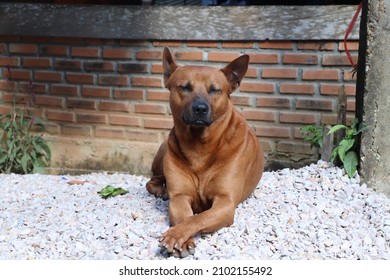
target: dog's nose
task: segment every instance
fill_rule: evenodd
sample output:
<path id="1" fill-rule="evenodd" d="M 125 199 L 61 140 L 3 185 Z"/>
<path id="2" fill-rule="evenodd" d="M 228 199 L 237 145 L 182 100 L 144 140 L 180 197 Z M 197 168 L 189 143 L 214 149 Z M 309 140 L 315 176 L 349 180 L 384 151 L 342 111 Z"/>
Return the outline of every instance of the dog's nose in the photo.
<path id="1" fill-rule="evenodd" d="M 202 101 L 197 101 L 192 104 L 192 109 L 195 115 L 197 115 L 199 117 L 206 116 L 208 114 L 209 110 L 209 105 L 206 103 Z"/>

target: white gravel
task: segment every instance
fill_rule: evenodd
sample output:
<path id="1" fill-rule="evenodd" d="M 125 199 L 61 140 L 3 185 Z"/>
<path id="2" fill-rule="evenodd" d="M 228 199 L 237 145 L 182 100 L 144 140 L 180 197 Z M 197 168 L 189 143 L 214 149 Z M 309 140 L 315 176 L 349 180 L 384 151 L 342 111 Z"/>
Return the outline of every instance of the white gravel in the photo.
<path id="1" fill-rule="evenodd" d="M 390 199 L 376 193 L 360 182 L 359 176 L 349 180 L 342 170 L 322 161 L 294 171 L 286 169 L 274 172 L 265 172 L 259 185 L 252 196 L 237 208 L 234 225 L 212 234 L 203 234 L 196 237 L 196 254 L 186 259 L 390 259 Z M 168 257 L 160 254 L 157 239 L 168 227 L 167 203 L 151 196 L 144 187 L 147 178 L 122 174 L 100 174 L 77 176 L 19 175 L 0 175 L 0 259 L 163 259 Z M 127 189 L 129 194 L 104 200 L 96 193 L 109 184 Z M 77 178 L 81 184 L 68 184 Z"/>

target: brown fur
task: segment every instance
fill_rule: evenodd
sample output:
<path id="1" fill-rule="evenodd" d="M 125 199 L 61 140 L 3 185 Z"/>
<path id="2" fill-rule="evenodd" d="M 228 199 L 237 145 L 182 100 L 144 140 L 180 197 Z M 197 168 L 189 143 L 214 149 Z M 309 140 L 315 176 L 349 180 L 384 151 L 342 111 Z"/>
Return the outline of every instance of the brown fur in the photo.
<path id="1" fill-rule="evenodd" d="M 223 69 L 201 66 L 177 66 L 169 51 L 166 47 L 163 56 L 164 81 L 166 86 L 170 91 L 170 104 L 174 121 L 174 126 L 168 138 L 161 146 L 155 157 L 152 167 L 153 176 L 146 186 L 149 192 L 164 199 L 169 199 L 169 215 L 171 226 L 160 238 L 160 245 L 166 251 L 182 257 L 193 254 L 195 245 L 191 237 L 200 232 L 212 232 L 232 224 L 236 207 L 251 194 L 261 178 L 265 162 L 262 149 L 253 133 L 240 113 L 234 109 L 230 95 L 239 85 L 247 70 L 249 57 L 244 55 L 235 60 Z"/>

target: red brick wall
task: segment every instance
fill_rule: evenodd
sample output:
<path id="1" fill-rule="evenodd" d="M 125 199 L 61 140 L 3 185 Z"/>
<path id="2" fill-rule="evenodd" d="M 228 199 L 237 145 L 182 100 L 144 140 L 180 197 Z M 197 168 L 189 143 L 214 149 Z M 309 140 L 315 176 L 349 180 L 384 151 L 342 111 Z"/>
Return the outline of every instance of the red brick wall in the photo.
<path id="1" fill-rule="evenodd" d="M 280 41 L 236 42 L 158 41 L 154 42 L 144 41 L 32 37 L 0 37 L 0 113 L 8 112 L 14 91 L 20 99 L 26 94 L 31 80 L 36 96 L 36 113 L 47 120 L 46 131 L 52 136 L 108 139 L 113 143 L 120 140 L 157 143 L 162 141 L 172 126 L 170 111 L 167 101 L 169 96 L 162 84 L 161 54 L 164 46 L 169 46 L 179 64 L 206 64 L 221 67 L 241 54 L 246 53 L 250 55 L 250 67 L 240 89 L 232 97 L 237 108 L 243 113 L 262 143 L 271 166 L 297 166 L 317 159 L 317 152 L 303 141 L 300 128 L 306 124 L 335 123 L 337 94 L 341 85 L 345 85 L 348 97 L 349 118 L 353 118 L 355 81 L 341 41 Z M 347 44 L 356 60 L 358 43 L 354 41 Z M 12 75 L 7 82 L 9 65 Z"/>

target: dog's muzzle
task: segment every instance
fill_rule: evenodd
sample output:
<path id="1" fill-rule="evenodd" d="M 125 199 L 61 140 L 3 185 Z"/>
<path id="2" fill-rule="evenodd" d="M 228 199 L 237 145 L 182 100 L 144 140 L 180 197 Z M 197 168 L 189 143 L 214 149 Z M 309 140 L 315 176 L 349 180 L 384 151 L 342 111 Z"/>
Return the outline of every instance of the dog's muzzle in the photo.
<path id="1" fill-rule="evenodd" d="M 201 99 L 196 99 L 191 105 L 184 113 L 183 116 L 183 121 L 188 125 L 199 127 L 207 126 L 211 125 L 213 121 L 211 109 L 209 103 Z"/>

